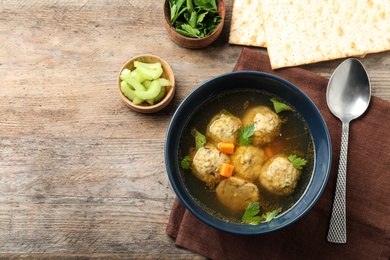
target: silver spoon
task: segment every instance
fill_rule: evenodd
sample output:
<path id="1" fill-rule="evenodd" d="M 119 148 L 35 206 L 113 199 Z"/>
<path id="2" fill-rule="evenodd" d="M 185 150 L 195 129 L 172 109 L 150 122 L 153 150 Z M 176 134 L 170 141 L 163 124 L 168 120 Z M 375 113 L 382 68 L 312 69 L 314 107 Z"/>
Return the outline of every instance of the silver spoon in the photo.
<path id="1" fill-rule="evenodd" d="M 336 188 L 331 217 L 327 240 L 334 243 L 346 243 L 346 183 L 347 161 L 348 146 L 349 126 L 350 121 L 362 115 L 366 110 L 369 104 L 371 96 L 371 87 L 368 75 L 362 63 L 353 57 L 342 62 L 336 69 L 330 79 L 327 87 L 326 100 L 329 108 L 332 113 L 342 121 L 342 128 L 341 145 L 339 166 L 336 184 Z"/>

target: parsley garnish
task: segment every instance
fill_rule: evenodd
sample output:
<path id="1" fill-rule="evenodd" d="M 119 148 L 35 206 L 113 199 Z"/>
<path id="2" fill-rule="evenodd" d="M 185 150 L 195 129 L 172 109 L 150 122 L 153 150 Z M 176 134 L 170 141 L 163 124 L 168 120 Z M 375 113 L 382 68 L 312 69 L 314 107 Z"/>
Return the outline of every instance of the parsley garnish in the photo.
<path id="1" fill-rule="evenodd" d="M 292 154 L 293 155 L 288 156 L 289 161 L 291 162 L 296 169 L 302 169 L 302 166 L 305 166 L 307 162 L 305 159 L 298 157 L 297 156 Z"/>
<path id="2" fill-rule="evenodd" d="M 245 126 L 244 130 L 241 126 L 238 130 L 239 138 L 239 143 L 244 146 L 249 144 L 252 142 L 254 133 L 254 124 L 250 124 L 250 125 Z"/>
<path id="3" fill-rule="evenodd" d="M 275 112 L 278 113 L 282 112 L 283 111 L 289 111 L 287 110 L 291 111 L 294 110 L 291 107 L 286 104 L 280 102 L 274 98 L 269 99 L 272 101 L 274 108 Z"/>
<path id="4" fill-rule="evenodd" d="M 259 224 L 260 222 L 265 221 L 269 222 L 275 218 L 282 210 L 282 208 L 279 208 L 271 212 L 267 212 L 263 214 L 260 217 L 258 214 L 260 211 L 260 207 L 258 202 L 253 202 L 255 203 L 250 202 L 248 205 L 246 210 L 242 218 L 242 222 L 246 224 L 255 225 Z"/>
<path id="5" fill-rule="evenodd" d="M 206 142 L 206 137 L 204 135 L 197 131 L 195 131 L 195 140 L 196 148 L 198 149 L 204 146 Z"/>
<path id="6" fill-rule="evenodd" d="M 281 206 L 280 208 L 277 209 L 271 212 L 267 212 L 262 215 L 263 218 L 265 218 L 265 221 L 269 222 L 275 218 L 282 210 Z"/>
<path id="7" fill-rule="evenodd" d="M 186 155 L 181 161 L 181 166 L 184 170 L 188 170 L 190 167 L 190 163 L 191 159 L 189 155 Z"/>
<path id="8" fill-rule="evenodd" d="M 250 202 L 248 205 L 242 218 L 242 222 L 253 225 L 259 224 L 261 220 L 260 216 L 256 216 L 260 211 L 258 202 L 252 203 Z"/>

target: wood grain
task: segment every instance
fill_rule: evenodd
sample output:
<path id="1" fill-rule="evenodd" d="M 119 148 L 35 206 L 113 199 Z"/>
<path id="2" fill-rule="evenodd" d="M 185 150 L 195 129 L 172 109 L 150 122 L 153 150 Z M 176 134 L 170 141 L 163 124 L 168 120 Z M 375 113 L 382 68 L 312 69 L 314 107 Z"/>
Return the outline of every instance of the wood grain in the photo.
<path id="1" fill-rule="evenodd" d="M 0 6 L 0 255 L 5 258 L 43 259 L 48 258 L 69 259 L 76 258 L 117 259 L 121 258 L 152 259 L 161 258 L 202 259 L 202 257 L 174 245 L 174 241 L 164 233 L 175 194 L 167 178 L 164 163 L 164 141 L 169 121 L 180 102 L 198 85 L 215 76 L 231 71 L 243 47 L 227 44 L 233 0 L 226 0 L 226 22 L 220 38 L 210 46 L 199 50 L 183 49 L 171 41 L 163 27 L 162 0 L 117 0 L 20 1 L 2 0 Z M 175 74 L 177 89 L 174 99 L 164 110 L 152 115 L 139 114 L 127 108 L 118 95 L 116 78 L 121 67 L 129 58 L 144 53 L 159 55 L 170 64 Z M 390 100 L 390 52 L 368 55 L 362 60 L 370 75 L 374 95 Z M 333 61 L 303 66 L 328 78 L 340 61 Z"/>

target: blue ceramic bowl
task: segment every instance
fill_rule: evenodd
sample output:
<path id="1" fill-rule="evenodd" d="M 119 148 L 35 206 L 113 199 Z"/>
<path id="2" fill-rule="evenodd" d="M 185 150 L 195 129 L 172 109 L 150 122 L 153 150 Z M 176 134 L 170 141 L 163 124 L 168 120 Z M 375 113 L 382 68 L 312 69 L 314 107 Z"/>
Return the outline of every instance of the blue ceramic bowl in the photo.
<path id="1" fill-rule="evenodd" d="M 212 79 L 202 84 L 186 97 L 175 112 L 168 128 L 165 145 L 165 160 L 167 173 L 171 184 L 176 194 L 185 207 L 194 215 L 203 222 L 220 230 L 232 233 L 250 235 L 268 233 L 282 228 L 296 221 L 309 211 L 321 195 L 327 183 L 331 165 L 331 143 L 329 133 L 324 120 L 318 109 L 308 97 L 302 91 L 292 84 L 285 80 L 270 74 L 252 71 L 239 71 L 225 74 Z M 260 89 L 283 99 L 295 107 L 307 123 L 313 139 L 315 151 L 314 166 L 312 177 L 305 191 L 299 200 L 287 211 L 268 223 L 261 223 L 257 225 L 251 225 L 234 223 L 228 222 L 212 215 L 202 208 L 192 197 L 187 190 L 181 177 L 179 169 L 180 165 L 179 158 L 179 139 L 187 121 L 195 110 L 204 102 L 217 95 L 225 91 L 240 89 L 240 86 L 245 86 L 246 89 Z"/>

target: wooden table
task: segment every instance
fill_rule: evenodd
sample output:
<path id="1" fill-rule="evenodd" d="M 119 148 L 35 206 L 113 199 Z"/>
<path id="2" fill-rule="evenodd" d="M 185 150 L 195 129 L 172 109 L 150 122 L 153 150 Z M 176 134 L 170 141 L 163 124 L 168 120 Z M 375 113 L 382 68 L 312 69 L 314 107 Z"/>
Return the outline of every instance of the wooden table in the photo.
<path id="1" fill-rule="evenodd" d="M 31 258 L 50 257 L 70 258 L 75 257 L 178 258 L 203 258 L 192 252 L 176 247 L 173 240 L 164 233 L 175 195 L 166 176 L 163 151 L 167 126 L 177 106 L 193 89 L 206 80 L 232 70 L 243 47 L 228 45 L 228 39 L 233 0 L 226 0 L 227 14 L 224 30 L 217 42 L 201 50 L 184 49 L 172 42 L 166 33 L 162 21 L 162 0 L 109 0 L 25 1 L 1 0 L 0 5 L 0 252 L 4 257 L 27 256 Z M 162 56 L 172 67 L 176 75 L 177 91 L 171 104 L 161 112 L 151 115 L 139 114 L 128 109 L 120 99 L 117 87 L 118 70 L 126 60 L 143 52 Z M 374 95 L 390 100 L 390 52 L 368 55 L 362 60 L 370 75 Z M 328 77 L 341 61 L 332 61 L 302 67 Z M 265 49 L 254 48 L 264 53 Z"/>

